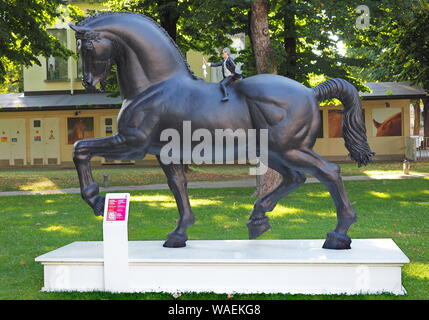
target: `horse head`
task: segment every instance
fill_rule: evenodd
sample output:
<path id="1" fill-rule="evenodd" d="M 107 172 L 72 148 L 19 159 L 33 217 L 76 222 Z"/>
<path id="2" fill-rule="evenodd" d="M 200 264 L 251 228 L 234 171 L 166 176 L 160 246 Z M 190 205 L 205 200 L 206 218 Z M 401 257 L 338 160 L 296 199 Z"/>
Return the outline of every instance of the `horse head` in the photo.
<path id="1" fill-rule="evenodd" d="M 95 90 L 96 83 L 100 83 L 101 91 L 104 91 L 106 84 L 107 76 L 113 62 L 115 50 L 114 49 L 114 42 L 106 37 L 102 37 L 100 33 L 85 27 L 70 25 L 70 26 L 76 33 L 76 42 L 77 52 L 81 55 L 83 64 L 82 66 L 83 70 L 83 86 L 88 90 Z"/>
<path id="2" fill-rule="evenodd" d="M 176 75 L 195 77 L 192 73 L 182 54 L 175 43 L 164 29 L 155 22 L 146 16 L 129 12 L 102 12 L 89 17 L 75 25 L 69 25 L 76 33 L 77 49 L 83 60 L 83 86 L 88 89 L 93 89 L 97 83 L 101 83 L 101 88 L 105 88 L 107 76 L 112 64 L 115 63 L 117 67 L 118 84 L 122 95 L 125 99 L 132 99 L 151 85 L 162 81 Z"/>

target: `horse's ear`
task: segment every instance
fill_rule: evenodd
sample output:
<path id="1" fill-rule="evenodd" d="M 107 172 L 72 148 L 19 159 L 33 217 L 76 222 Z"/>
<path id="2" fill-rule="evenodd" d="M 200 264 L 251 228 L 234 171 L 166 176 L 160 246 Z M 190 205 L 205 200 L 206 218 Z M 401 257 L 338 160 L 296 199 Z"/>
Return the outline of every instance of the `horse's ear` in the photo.
<path id="1" fill-rule="evenodd" d="M 379 128 L 381 125 L 382 124 L 373 119 L 374 126 L 377 128 Z"/>
<path id="2" fill-rule="evenodd" d="M 89 28 L 85 28 L 85 27 L 78 26 L 71 24 L 69 24 L 69 27 L 73 30 L 78 33 L 84 33 L 90 30 Z"/>

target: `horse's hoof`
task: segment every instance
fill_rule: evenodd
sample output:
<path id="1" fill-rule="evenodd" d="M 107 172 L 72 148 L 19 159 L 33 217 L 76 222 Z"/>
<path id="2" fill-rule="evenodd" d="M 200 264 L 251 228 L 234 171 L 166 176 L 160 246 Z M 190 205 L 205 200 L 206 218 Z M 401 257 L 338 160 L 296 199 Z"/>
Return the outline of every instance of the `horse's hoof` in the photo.
<path id="1" fill-rule="evenodd" d="M 170 233 L 167 239 L 163 245 L 163 247 L 172 248 L 177 248 L 186 247 L 186 242 L 188 238 L 186 235 L 182 235 L 177 233 Z"/>
<path id="2" fill-rule="evenodd" d="M 323 243 L 323 248 L 326 249 L 334 249 L 338 250 L 351 249 L 351 238 L 344 234 L 342 234 L 334 231 L 328 233 L 324 245 Z"/>
<path id="3" fill-rule="evenodd" d="M 96 198 L 94 202 L 93 209 L 95 217 L 96 216 L 103 216 L 104 214 L 105 197 L 103 196 L 96 196 Z"/>
<path id="4" fill-rule="evenodd" d="M 264 217 L 260 219 L 251 219 L 247 221 L 248 233 L 249 239 L 255 239 L 261 235 L 265 232 L 271 229 L 271 227 L 269 223 L 268 224 L 269 218 L 265 216 L 266 217 Z"/>

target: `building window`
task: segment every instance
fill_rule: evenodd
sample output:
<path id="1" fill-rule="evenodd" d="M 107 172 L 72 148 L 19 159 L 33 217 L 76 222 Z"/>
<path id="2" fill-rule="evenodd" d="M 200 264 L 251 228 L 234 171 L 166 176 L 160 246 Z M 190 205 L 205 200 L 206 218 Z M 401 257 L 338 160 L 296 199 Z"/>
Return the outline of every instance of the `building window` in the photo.
<path id="1" fill-rule="evenodd" d="M 77 141 L 80 140 L 94 137 L 94 117 L 79 117 L 77 118 L 67 118 L 68 140 L 68 144 L 73 144 Z"/>
<path id="2" fill-rule="evenodd" d="M 402 108 L 377 108 L 372 110 L 372 135 L 377 137 L 386 136 L 402 136 Z"/>
<path id="3" fill-rule="evenodd" d="M 68 78 L 68 69 L 67 71 L 68 64 L 66 59 L 59 57 L 51 56 L 47 58 L 47 80 L 64 80 Z M 67 34 L 65 29 L 51 29 L 47 31 L 51 35 L 57 38 L 63 46 L 67 46 Z"/>

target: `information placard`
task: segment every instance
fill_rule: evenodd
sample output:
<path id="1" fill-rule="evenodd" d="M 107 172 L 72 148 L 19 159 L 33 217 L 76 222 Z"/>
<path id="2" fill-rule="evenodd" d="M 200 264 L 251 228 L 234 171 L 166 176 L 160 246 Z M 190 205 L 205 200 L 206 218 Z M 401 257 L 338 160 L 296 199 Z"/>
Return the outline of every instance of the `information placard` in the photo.
<path id="1" fill-rule="evenodd" d="M 104 218 L 106 222 L 126 221 L 128 218 L 128 213 L 129 201 L 130 193 L 126 193 L 122 194 L 106 194 L 105 211 Z"/>

